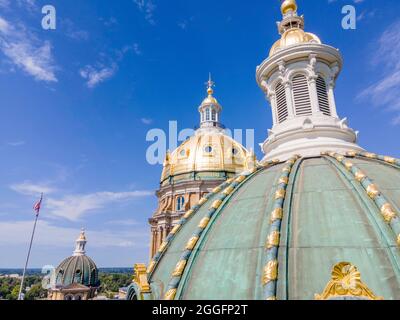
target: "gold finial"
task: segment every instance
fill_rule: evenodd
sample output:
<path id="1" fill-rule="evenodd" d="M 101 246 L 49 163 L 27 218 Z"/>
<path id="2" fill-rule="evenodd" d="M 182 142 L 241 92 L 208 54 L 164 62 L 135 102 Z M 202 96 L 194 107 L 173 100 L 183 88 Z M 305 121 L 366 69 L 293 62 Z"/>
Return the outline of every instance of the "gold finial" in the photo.
<path id="1" fill-rule="evenodd" d="M 282 2 L 281 9 L 282 14 L 284 15 L 291 11 L 292 12 L 296 12 L 298 7 L 297 6 L 296 0 L 286 0 Z"/>
<path id="2" fill-rule="evenodd" d="M 212 95 L 214 93 L 213 88 L 214 86 L 215 88 L 215 84 L 212 80 L 211 73 L 209 73 L 209 79 L 206 83 L 207 87 L 207 91 L 208 95 Z"/>

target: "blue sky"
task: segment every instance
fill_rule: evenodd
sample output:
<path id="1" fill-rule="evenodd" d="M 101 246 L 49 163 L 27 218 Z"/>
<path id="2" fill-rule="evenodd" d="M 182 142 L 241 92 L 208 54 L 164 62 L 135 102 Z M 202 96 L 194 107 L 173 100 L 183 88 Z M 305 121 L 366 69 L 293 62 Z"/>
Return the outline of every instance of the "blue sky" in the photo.
<path id="1" fill-rule="evenodd" d="M 280 19 L 279 0 L 228 1 L 146 0 L 45 0 L 0 0 L 0 267 L 22 267 L 33 221 L 32 205 L 42 190 L 47 194 L 39 224 L 30 266 L 55 265 L 72 253 L 80 228 L 85 226 L 88 236 L 88 253 L 101 266 L 131 266 L 137 262 L 147 262 L 149 235 L 147 221 L 158 205 L 154 193 L 159 181 L 162 167 L 148 164 L 145 155 L 150 143 L 145 141 L 147 132 L 155 127 L 167 130 L 169 120 L 177 120 L 179 129 L 195 127 L 198 123 L 197 107 L 205 96 L 204 83 L 211 71 L 216 82 L 215 94 L 224 108 L 222 120 L 228 128 L 255 129 L 255 143 L 263 142 L 272 123 L 269 107 L 255 81 L 255 67 L 267 57 L 271 45 L 278 39 L 275 21 Z M 400 3 L 395 0 L 378 1 L 374 0 L 298 0 L 299 10 L 306 17 L 306 29 L 319 35 L 323 42 L 340 48 L 346 63 L 335 89 L 339 116 L 348 118 L 351 127 L 360 131 L 360 144 L 370 151 L 399 157 L 398 139 L 400 131 L 400 97 L 397 93 L 400 82 L 400 20 L 397 14 L 400 10 Z M 348 3 L 356 6 L 358 18 L 357 30 L 342 30 L 341 25 L 341 8 Z M 57 11 L 57 30 L 41 29 L 42 5 L 53 4 Z M 258 158 L 263 157 L 257 148 Z"/>

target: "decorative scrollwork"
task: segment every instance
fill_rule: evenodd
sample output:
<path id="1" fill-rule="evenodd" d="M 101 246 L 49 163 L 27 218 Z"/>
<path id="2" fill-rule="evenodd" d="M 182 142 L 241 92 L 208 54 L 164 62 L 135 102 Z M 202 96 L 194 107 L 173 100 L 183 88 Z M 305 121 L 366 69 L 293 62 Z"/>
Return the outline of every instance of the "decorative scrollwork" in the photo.
<path id="1" fill-rule="evenodd" d="M 327 300 L 351 298 L 370 300 L 383 300 L 383 298 L 377 296 L 362 282 L 361 278 L 361 274 L 358 270 L 357 267 L 348 262 L 342 262 L 333 266 L 332 275 L 332 280 L 328 284 L 322 294 L 316 294 L 315 297 L 316 300 Z"/>

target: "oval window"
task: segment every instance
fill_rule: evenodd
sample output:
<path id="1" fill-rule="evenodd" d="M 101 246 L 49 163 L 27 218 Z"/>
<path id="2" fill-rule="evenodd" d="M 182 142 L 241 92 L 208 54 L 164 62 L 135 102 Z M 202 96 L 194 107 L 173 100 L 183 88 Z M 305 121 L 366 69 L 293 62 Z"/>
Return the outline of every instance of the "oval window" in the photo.
<path id="1" fill-rule="evenodd" d="M 235 155 L 237 155 L 239 151 L 237 150 L 239 149 L 233 148 L 232 150 L 232 154 Z"/>
<path id="2" fill-rule="evenodd" d="M 180 152 L 180 156 L 182 156 L 182 157 L 186 155 L 186 151 L 185 150 L 181 150 Z"/>
<path id="3" fill-rule="evenodd" d="M 212 146 L 206 146 L 204 149 L 205 152 L 207 153 L 211 153 L 213 150 Z"/>

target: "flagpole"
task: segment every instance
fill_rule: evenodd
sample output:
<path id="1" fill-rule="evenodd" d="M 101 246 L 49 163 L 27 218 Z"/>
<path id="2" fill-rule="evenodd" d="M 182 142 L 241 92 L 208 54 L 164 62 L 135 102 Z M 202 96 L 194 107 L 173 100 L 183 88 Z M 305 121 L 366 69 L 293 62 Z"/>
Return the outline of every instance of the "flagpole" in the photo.
<path id="1" fill-rule="evenodd" d="M 22 296 L 23 284 L 24 286 L 25 277 L 28 265 L 32 247 L 33 242 L 36 228 L 37 223 L 39 216 L 40 205 L 36 215 L 33 229 L 30 242 L 29 248 L 26 260 L 22 278 L 18 296 L 18 300 L 23 300 Z M 43 198 L 43 194 L 42 193 L 41 198 L 39 203 L 41 204 Z"/>

